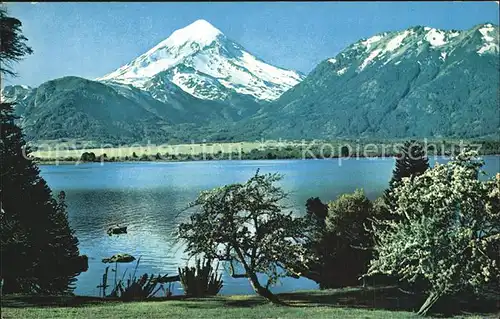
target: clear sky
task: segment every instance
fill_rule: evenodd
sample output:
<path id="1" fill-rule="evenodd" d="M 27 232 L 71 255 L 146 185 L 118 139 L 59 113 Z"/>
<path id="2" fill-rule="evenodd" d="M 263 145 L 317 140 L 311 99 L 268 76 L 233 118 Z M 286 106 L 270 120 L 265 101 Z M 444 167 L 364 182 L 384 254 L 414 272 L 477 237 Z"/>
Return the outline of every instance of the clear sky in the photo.
<path id="1" fill-rule="evenodd" d="M 421 25 L 445 29 L 468 29 L 480 23 L 499 23 L 499 2 L 464 2 L 460 1 L 438 2 L 284 2 L 234 3 L 228 2 L 212 3 L 206 2 L 148 3 L 144 2 L 128 3 L 94 3 L 90 2 L 74 3 L 7 3 L 9 14 L 21 20 L 25 34 L 35 53 L 17 65 L 18 78 L 7 78 L 2 85 L 21 84 L 36 86 L 48 80 L 68 75 L 80 76 L 92 79 L 108 73 L 127 63 L 169 36 L 175 30 L 181 28 L 198 19 L 205 19 L 256 56 L 271 64 L 300 71 L 307 74 L 321 61 L 335 55 L 351 43 L 381 32 L 405 29 L 412 26 Z"/>

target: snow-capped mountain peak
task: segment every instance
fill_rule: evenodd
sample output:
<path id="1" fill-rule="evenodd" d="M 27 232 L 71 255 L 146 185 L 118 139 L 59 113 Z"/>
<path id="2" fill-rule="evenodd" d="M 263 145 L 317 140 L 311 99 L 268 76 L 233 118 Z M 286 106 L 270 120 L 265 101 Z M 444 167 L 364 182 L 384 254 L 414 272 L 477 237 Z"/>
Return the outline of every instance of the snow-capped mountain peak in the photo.
<path id="1" fill-rule="evenodd" d="M 386 32 L 375 35 L 367 39 L 362 39 L 347 48 L 334 58 L 326 60 L 332 64 L 338 76 L 342 76 L 351 68 L 359 73 L 372 66 L 383 66 L 389 63 L 399 65 L 403 60 L 422 55 L 435 56 L 441 65 L 458 50 L 474 50 L 477 55 L 498 54 L 499 48 L 498 25 L 486 23 L 474 27 L 468 30 L 445 30 L 429 27 L 417 26 L 394 32 Z"/>
<path id="2" fill-rule="evenodd" d="M 212 100 L 224 100 L 234 93 L 247 95 L 259 100 L 273 100 L 302 80 L 303 76 L 297 72 L 276 67 L 268 64 L 249 53 L 243 47 L 227 38 L 221 31 L 205 20 L 198 20 L 183 28 L 175 31 L 169 37 L 126 65 L 107 75 L 96 80 L 129 84 L 144 90 L 154 89 L 155 93 L 159 88 L 159 82 L 164 87 L 165 79 L 175 84 L 186 92 L 198 98 Z"/>
<path id="3" fill-rule="evenodd" d="M 147 54 L 151 54 L 160 49 L 166 47 L 170 47 L 181 46 L 187 43 L 198 43 L 201 47 L 209 45 L 214 41 L 220 36 L 223 36 L 222 32 L 218 29 L 205 20 L 200 19 L 187 26 L 183 28 L 179 29 L 175 31 L 165 40 L 161 42 L 146 53 Z"/>

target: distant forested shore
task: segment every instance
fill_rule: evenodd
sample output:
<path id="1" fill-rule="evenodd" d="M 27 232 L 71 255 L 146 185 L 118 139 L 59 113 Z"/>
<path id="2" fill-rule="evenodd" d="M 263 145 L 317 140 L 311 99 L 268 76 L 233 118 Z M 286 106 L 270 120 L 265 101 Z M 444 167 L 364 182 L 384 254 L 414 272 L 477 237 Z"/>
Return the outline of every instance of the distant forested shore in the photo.
<path id="1" fill-rule="evenodd" d="M 167 145 L 151 145 L 141 146 L 137 144 L 131 146 L 109 147 L 96 147 L 80 149 L 66 146 L 62 148 L 37 149 L 33 154 L 34 160 L 42 164 L 55 164 L 87 162 L 123 162 L 146 161 L 201 161 L 224 160 L 265 160 L 288 159 L 327 159 L 350 158 L 395 157 L 399 155 L 398 150 L 399 141 L 344 141 L 339 140 L 335 141 L 298 141 L 284 142 L 278 141 L 256 142 L 222 143 L 207 143 Z M 458 154 L 463 148 L 467 147 L 477 150 L 479 155 L 500 155 L 500 141 L 489 140 L 485 141 L 481 140 L 453 141 L 439 140 L 423 142 L 419 140 L 414 141 L 426 145 L 427 156 L 450 156 Z"/>

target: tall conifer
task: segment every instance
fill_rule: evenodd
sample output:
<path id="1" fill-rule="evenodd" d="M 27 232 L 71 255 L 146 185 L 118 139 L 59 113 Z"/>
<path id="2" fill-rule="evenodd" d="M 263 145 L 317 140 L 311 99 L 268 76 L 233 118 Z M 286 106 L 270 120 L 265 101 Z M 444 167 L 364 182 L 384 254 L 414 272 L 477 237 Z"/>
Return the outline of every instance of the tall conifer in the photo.
<path id="1" fill-rule="evenodd" d="M 387 207 L 387 209 L 392 210 L 395 206 L 393 192 L 398 183 L 405 177 L 409 177 L 411 178 L 420 175 L 426 171 L 429 167 L 428 159 L 424 148 L 421 144 L 414 140 L 411 140 L 404 143 L 396 160 L 395 167 L 393 171 L 393 175 L 389 183 L 389 188 L 384 193 L 384 201 Z"/>
<path id="2" fill-rule="evenodd" d="M 1 234 L 0 261 L 3 293 L 45 293 L 50 294 L 71 292 L 77 275 L 87 269 L 87 258 L 79 254 L 78 241 L 68 223 L 63 193 L 58 203 L 52 196 L 52 192 L 42 177 L 38 168 L 30 156 L 30 149 L 26 144 L 21 129 L 15 122 L 16 118 L 12 103 L 2 103 L 0 105 L 0 197 L 1 201 L 0 220 Z M 8 17 L 5 10 L 0 7 L 0 65 L 0 75 L 16 75 L 9 66 L 12 62 L 16 62 L 33 51 L 25 43 L 26 39 L 21 32 L 21 22 L 14 18 Z"/>

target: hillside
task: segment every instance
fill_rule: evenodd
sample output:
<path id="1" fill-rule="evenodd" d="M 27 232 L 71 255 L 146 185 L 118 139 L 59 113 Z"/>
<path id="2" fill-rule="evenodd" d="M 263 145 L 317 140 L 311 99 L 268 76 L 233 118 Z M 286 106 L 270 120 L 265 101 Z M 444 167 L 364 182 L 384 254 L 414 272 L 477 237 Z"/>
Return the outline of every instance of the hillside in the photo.
<path id="1" fill-rule="evenodd" d="M 36 88 L 21 86 L 8 86 L 1 92 L 4 100 L 17 102 L 16 109 L 29 140 L 35 141 L 68 138 L 109 143 L 142 142 L 238 141 L 266 138 L 278 139 L 399 138 L 498 138 L 500 132 L 499 117 L 499 27 L 490 23 L 478 25 L 468 30 L 441 30 L 420 26 L 398 31 L 381 33 L 354 43 L 335 56 L 324 60 L 305 79 L 300 73 L 272 66 L 255 57 L 203 19 L 184 28 L 178 30 L 150 50 L 115 71 L 96 80 L 68 77 L 49 81 Z"/>
<path id="2" fill-rule="evenodd" d="M 284 94 L 261 114 L 249 120 L 245 125 L 253 132 L 260 132 L 262 137 L 312 138 L 357 137 L 397 138 L 402 137 L 499 137 L 499 72 L 498 27 L 491 24 L 484 24 L 465 31 L 450 30 L 446 31 L 419 26 L 396 32 L 382 33 L 354 43 L 336 56 L 322 62 L 299 84 Z"/>
<path id="3" fill-rule="evenodd" d="M 148 93 L 129 85 L 112 83 L 106 84 L 77 77 L 65 77 L 46 82 L 37 88 L 7 87 L 3 94 L 7 97 L 4 101 L 16 101 L 15 110 L 17 115 L 21 116 L 20 122 L 29 141 L 65 139 L 77 139 L 107 143 L 159 142 L 184 140 L 186 131 L 194 138 L 200 138 L 203 133 L 197 130 L 201 127 L 205 127 L 205 131 L 210 127 L 242 119 L 244 115 L 254 112 L 261 106 L 251 101 L 246 104 L 248 108 L 245 112 L 228 104 L 215 101 L 206 101 L 197 99 L 176 88 L 166 92 L 165 103 L 155 99 Z"/>
<path id="4" fill-rule="evenodd" d="M 174 142 L 196 140 L 223 140 L 228 138 L 227 129 L 231 124 L 254 115 L 263 107 L 304 78 L 300 73 L 269 65 L 248 52 L 241 46 L 228 38 L 219 30 L 204 20 L 198 20 L 193 23 L 172 33 L 169 37 L 128 64 L 101 78 L 92 80 L 75 77 L 65 77 L 45 82 L 37 88 L 17 85 L 4 87 L 1 100 L 16 103 L 16 113 L 22 117 L 21 124 L 28 139 L 32 141 L 64 139 L 75 139 L 105 143 L 160 142 Z"/>

